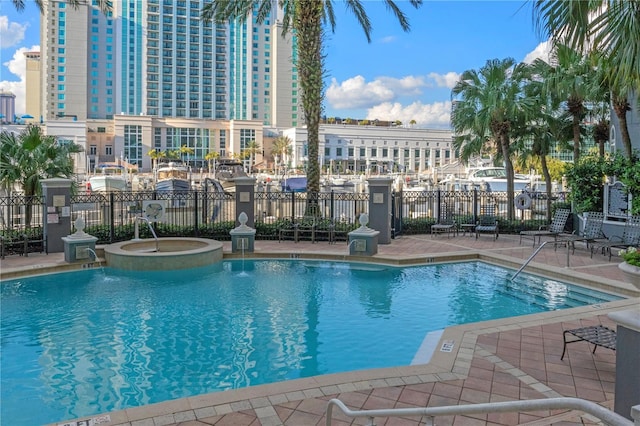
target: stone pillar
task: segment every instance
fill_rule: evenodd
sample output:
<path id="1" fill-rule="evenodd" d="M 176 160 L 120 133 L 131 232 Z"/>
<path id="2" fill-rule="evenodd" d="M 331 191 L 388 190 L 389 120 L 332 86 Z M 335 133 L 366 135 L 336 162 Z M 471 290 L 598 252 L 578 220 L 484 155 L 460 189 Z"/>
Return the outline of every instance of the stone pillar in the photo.
<path id="1" fill-rule="evenodd" d="M 348 239 L 349 255 L 364 255 L 371 256 L 377 254 L 379 237 L 380 232 L 366 226 L 368 222 L 369 218 L 366 214 L 362 214 L 359 219 L 361 226 L 357 229 L 348 233 Z"/>
<path id="2" fill-rule="evenodd" d="M 368 179 L 369 191 L 370 196 L 369 201 L 369 227 L 380 232 L 378 239 L 379 244 L 391 244 L 391 215 L 392 211 L 391 198 L 391 194 L 393 178 L 372 178 Z"/>
<path id="3" fill-rule="evenodd" d="M 97 261 L 97 255 L 95 251 L 95 246 L 98 238 L 85 233 L 84 230 L 84 221 L 80 215 L 75 221 L 76 232 L 66 237 L 62 237 L 64 247 L 65 261 L 70 263 L 78 261 L 89 260 Z"/>
<path id="4" fill-rule="evenodd" d="M 41 184 L 45 202 L 43 214 L 44 230 L 43 230 L 47 253 L 60 253 L 64 252 L 64 242 L 62 238 L 68 236 L 71 230 L 71 214 L 70 197 L 72 181 L 70 179 L 58 178 L 41 180 Z"/>
<path id="5" fill-rule="evenodd" d="M 231 230 L 230 233 L 232 240 L 232 253 L 243 253 L 247 252 L 250 253 L 254 252 L 255 236 L 256 230 L 246 225 L 246 222 L 248 218 L 244 212 L 241 212 L 238 217 L 240 224 L 239 226 Z"/>
<path id="6" fill-rule="evenodd" d="M 614 407 L 614 411 L 624 417 L 632 420 L 631 412 L 634 405 L 640 406 L 640 309 L 633 309 L 631 310 L 619 311 L 608 314 L 608 317 L 617 323 L 616 336 L 616 373 Z"/>
<path id="7" fill-rule="evenodd" d="M 255 227 L 255 210 L 254 206 L 255 188 L 256 179 L 251 177 L 239 177 L 234 179 L 236 199 L 236 212 L 244 212 L 247 217 L 246 225 L 250 227 Z M 236 221 L 236 225 L 239 226 L 240 222 Z"/>

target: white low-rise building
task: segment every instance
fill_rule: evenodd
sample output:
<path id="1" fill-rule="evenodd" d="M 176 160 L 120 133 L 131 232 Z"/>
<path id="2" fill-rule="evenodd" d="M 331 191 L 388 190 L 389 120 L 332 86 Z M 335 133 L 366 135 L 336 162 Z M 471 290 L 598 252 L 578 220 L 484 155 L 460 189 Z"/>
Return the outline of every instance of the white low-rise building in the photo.
<path id="1" fill-rule="evenodd" d="M 452 131 L 447 129 L 429 129 L 409 127 L 387 127 L 371 125 L 323 124 L 319 130 L 319 162 L 323 171 L 329 167 L 329 172 L 377 173 L 399 172 L 412 173 L 422 173 L 458 161 L 452 143 Z M 283 135 L 291 139 L 293 144 L 291 155 L 287 162 L 290 168 L 303 168 L 308 160 L 308 145 L 306 128 L 291 128 L 283 131 Z"/>

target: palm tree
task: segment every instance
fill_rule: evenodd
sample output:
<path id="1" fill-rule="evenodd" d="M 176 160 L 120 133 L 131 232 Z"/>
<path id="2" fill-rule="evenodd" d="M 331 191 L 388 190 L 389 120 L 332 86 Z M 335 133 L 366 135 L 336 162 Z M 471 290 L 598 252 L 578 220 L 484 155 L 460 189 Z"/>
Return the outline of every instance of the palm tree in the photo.
<path id="1" fill-rule="evenodd" d="M 514 219 L 514 172 L 512 160 L 511 135 L 519 125 L 526 107 L 521 88 L 523 78 L 526 74 L 526 67 L 522 64 L 516 65 L 514 59 L 508 58 L 503 60 L 489 60 L 479 71 L 469 70 L 464 72 L 452 90 L 453 104 L 451 115 L 451 122 L 454 132 L 454 147 L 462 152 L 463 158 L 468 158 L 473 153 L 480 153 L 487 143 L 495 143 L 498 147 L 498 152 L 504 162 L 507 175 L 507 215 L 509 220 Z"/>
<path id="2" fill-rule="evenodd" d="M 186 145 L 182 145 L 178 150 L 181 160 L 186 154 L 187 159 L 186 163 L 189 164 L 189 155 L 193 155 L 196 151 L 192 148 Z"/>
<path id="3" fill-rule="evenodd" d="M 563 0 L 533 0 L 533 10 L 535 23 L 539 32 L 551 37 L 554 44 L 562 43 L 582 52 L 605 52 L 616 73 L 612 75 L 617 85 L 630 81 L 638 93 L 640 89 L 640 32 L 638 16 L 640 12 L 640 4 L 636 1 L 616 0 L 569 1 Z"/>
<path id="4" fill-rule="evenodd" d="M 112 11 L 112 0 L 97 0 L 97 4 L 101 10 L 105 13 Z M 87 4 L 86 0 L 67 0 L 66 3 L 75 9 L 79 9 L 79 6 Z M 17 11 L 22 12 L 25 6 L 25 0 L 11 0 L 13 4 Z M 44 10 L 44 0 L 35 0 L 35 2 L 42 14 Z"/>
<path id="5" fill-rule="evenodd" d="M 216 151 L 211 151 L 206 154 L 204 158 L 208 163 L 209 167 L 209 173 L 214 173 L 215 175 L 215 164 L 216 160 L 220 157 L 220 153 Z M 212 166 L 213 163 L 213 168 Z"/>
<path id="6" fill-rule="evenodd" d="M 276 168 L 280 164 L 286 164 L 286 160 L 287 156 L 290 156 L 293 151 L 292 144 L 292 140 L 287 136 L 279 136 L 278 138 L 274 139 L 271 150 L 271 154 L 275 157 L 279 157 L 280 161 L 276 164 Z"/>
<path id="7" fill-rule="evenodd" d="M 282 18 L 283 36 L 290 32 L 294 33 L 297 38 L 296 46 L 298 54 L 296 64 L 302 94 L 301 97 L 307 129 L 309 162 L 307 172 L 307 191 L 312 192 L 320 192 L 319 147 L 319 130 L 324 94 L 324 55 L 323 50 L 324 24 L 328 24 L 333 32 L 335 28 L 334 0 L 282 0 L 276 3 L 272 0 L 214 0 L 203 7 L 201 18 L 206 22 L 212 21 L 219 24 L 238 19 L 244 21 L 255 13 L 257 23 L 263 23 L 270 15 L 275 4 L 283 10 Z M 356 16 L 369 42 L 372 28 L 361 0 L 349 0 L 343 3 Z M 385 5 L 395 15 L 404 31 L 409 31 L 410 27 L 407 18 L 394 0 L 384 0 Z M 423 0 L 409 0 L 409 4 L 418 9 Z"/>
<path id="8" fill-rule="evenodd" d="M 630 133 L 628 127 L 627 112 L 631 110 L 628 95 L 634 91 L 640 94 L 640 88 L 634 88 L 631 81 L 622 81 L 616 78 L 617 69 L 612 64 L 609 57 L 602 54 L 597 53 L 593 55 L 596 72 L 596 80 L 602 88 L 609 91 L 611 106 L 618 120 L 620 133 L 620 138 L 625 151 L 625 154 L 628 159 L 633 159 L 633 151 Z"/>
<path id="9" fill-rule="evenodd" d="M 537 65 L 544 80 L 545 90 L 565 100 L 564 105 L 572 118 L 574 153 L 574 161 L 578 162 L 580 155 L 580 146 L 581 124 L 587 111 L 584 103 L 590 99 L 590 92 L 593 86 L 593 79 L 594 71 L 589 60 L 577 51 L 563 44 L 557 44 L 552 55 L 552 66 L 541 60 L 537 60 Z"/>
<path id="10" fill-rule="evenodd" d="M 40 127 L 36 125 L 29 125 L 17 136 L 9 132 L 1 132 L 0 137 L 0 184 L 10 192 L 16 185 L 20 185 L 26 197 L 31 198 L 41 194 L 41 183 L 43 179 L 59 177 L 70 178 L 74 173 L 74 163 L 72 155 L 83 151 L 82 147 L 74 143 L 58 144 L 56 137 L 44 135 Z M 27 209 L 25 213 L 25 225 L 30 228 L 31 218 L 31 203 L 27 203 Z"/>
<path id="11" fill-rule="evenodd" d="M 520 136 L 521 141 L 531 143 L 529 154 L 539 159 L 546 188 L 546 207 L 547 223 L 551 221 L 552 204 L 551 191 L 551 178 L 547 158 L 553 146 L 559 142 L 572 140 L 573 134 L 573 120 L 569 113 L 560 113 L 559 106 L 560 101 L 553 92 L 546 92 L 544 82 L 535 78 L 539 75 L 536 70 L 540 63 L 535 62 L 531 65 L 532 77 L 525 86 L 525 95 L 531 103 L 528 110 L 527 125 L 523 128 L 524 132 Z"/>
<path id="12" fill-rule="evenodd" d="M 181 156 L 180 150 L 165 150 L 164 152 L 164 156 L 162 157 L 172 160 L 176 160 L 180 159 L 180 154 Z"/>
<path id="13" fill-rule="evenodd" d="M 154 169 L 157 167 L 159 160 L 166 157 L 166 153 L 163 151 L 152 149 L 146 154 L 151 158 L 152 162 L 152 169 Z"/>
<path id="14" fill-rule="evenodd" d="M 246 155 L 250 158 L 250 162 L 249 171 L 251 174 L 253 172 L 253 168 L 255 161 L 255 155 L 261 153 L 262 153 L 262 149 L 260 145 L 254 140 L 250 140 L 247 144 L 244 150 L 245 155 Z"/>
<path id="15" fill-rule="evenodd" d="M 614 111 L 620 122 L 621 136 L 628 160 L 632 159 L 632 148 L 625 115 L 631 109 L 628 100 L 629 94 L 640 96 L 640 21 L 637 17 L 640 13 L 640 5 L 639 1 L 617 0 L 571 1 L 559 0 L 534 0 L 534 18 L 539 31 L 550 36 L 555 43 L 564 43 L 582 52 L 595 54 L 601 58 L 599 65 L 606 74 L 611 92 L 611 101 Z"/>

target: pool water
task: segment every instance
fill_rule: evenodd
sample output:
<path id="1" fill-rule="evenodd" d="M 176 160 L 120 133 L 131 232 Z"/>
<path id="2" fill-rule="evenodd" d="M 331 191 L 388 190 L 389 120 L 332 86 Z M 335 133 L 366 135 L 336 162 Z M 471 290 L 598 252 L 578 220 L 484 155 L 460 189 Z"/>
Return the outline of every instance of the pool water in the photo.
<path id="1" fill-rule="evenodd" d="M 399 268 L 378 265 L 304 261 L 273 260 L 231 261 L 191 270 L 152 272 L 131 272 L 105 268 L 27 278 L 2 282 L 1 417 L 5 424 L 26 425 L 49 423 L 194 395 L 323 374 L 382 367 L 409 365 L 427 333 L 452 325 L 508 317 L 615 300 L 619 297 L 522 273 L 514 283 L 508 281 L 514 271 L 479 262 L 472 262 Z"/>

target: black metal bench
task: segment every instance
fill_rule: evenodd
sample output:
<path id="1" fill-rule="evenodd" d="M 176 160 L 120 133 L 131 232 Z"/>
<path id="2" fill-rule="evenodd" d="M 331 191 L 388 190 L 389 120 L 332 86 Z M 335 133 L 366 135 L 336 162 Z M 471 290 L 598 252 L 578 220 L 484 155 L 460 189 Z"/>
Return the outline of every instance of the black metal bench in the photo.
<path id="1" fill-rule="evenodd" d="M 563 333 L 564 346 L 561 361 L 564 357 L 567 344 L 582 341 L 586 341 L 595 345 L 592 353 L 595 353 L 598 346 L 601 346 L 616 351 L 616 332 L 610 328 L 600 325 L 596 326 L 589 326 L 576 329 L 566 330 Z M 577 338 L 574 340 L 567 341 L 567 335 L 571 335 Z"/>

